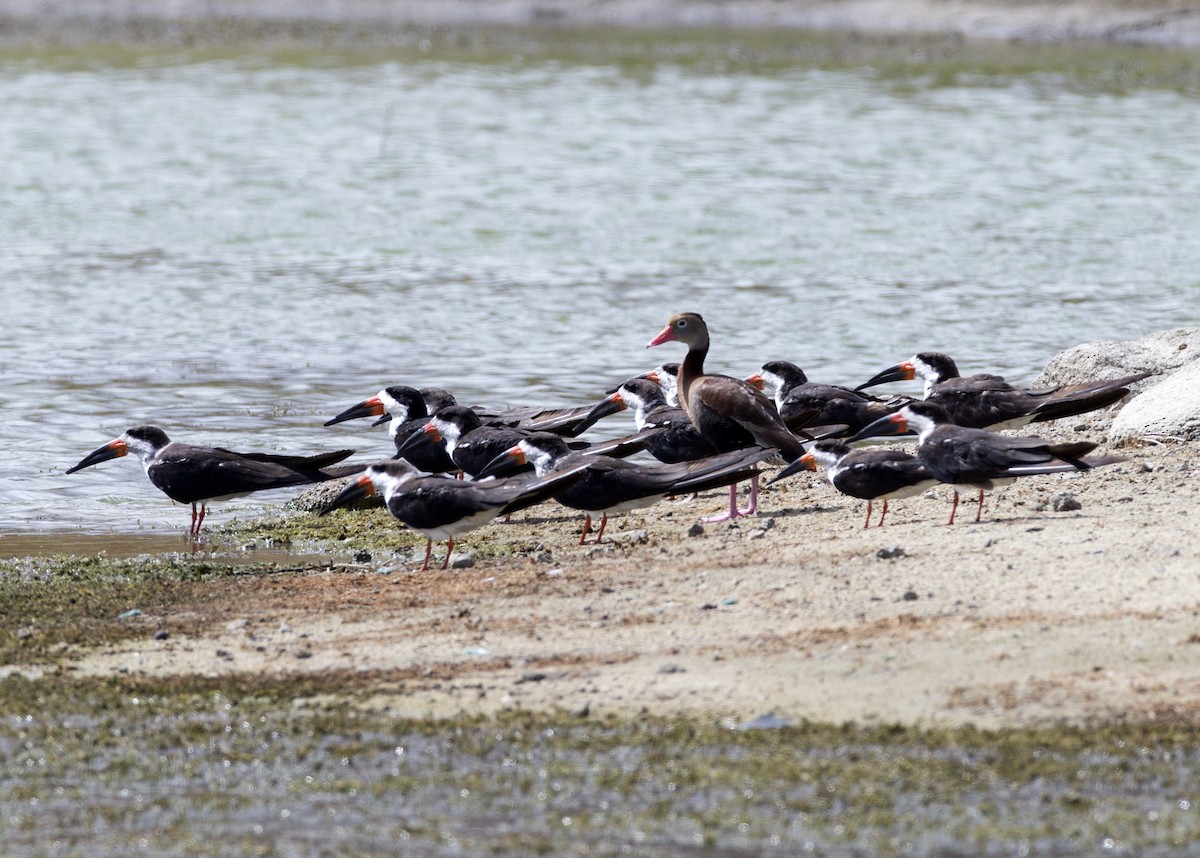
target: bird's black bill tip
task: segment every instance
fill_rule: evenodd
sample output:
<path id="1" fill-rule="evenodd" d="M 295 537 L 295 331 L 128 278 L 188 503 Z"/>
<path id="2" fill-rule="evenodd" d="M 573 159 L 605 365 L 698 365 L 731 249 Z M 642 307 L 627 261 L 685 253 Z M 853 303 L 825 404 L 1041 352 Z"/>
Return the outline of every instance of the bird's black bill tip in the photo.
<path id="1" fill-rule="evenodd" d="M 396 458 L 402 458 L 415 451 L 422 449 L 440 441 L 441 437 L 424 429 L 420 429 L 407 437 L 397 448 Z"/>
<path id="2" fill-rule="evenodd" d="M 772 485 L 805 470 L 813 470 L 813 461 L 810 455 L 801 456 L 794 460 L 785 467 L 776 475 L 766 482 L 766 486 Z"/>
<path id="3" fill-rule="evenodd" d="M 847 444 L 875 437 L 902 435 L 909 432 L 907 421 L 898 414 L 892 414 L 880 418 L 865 426 L 847 440 Z"/>
<path id="4" fill-rule="evenodd" d="M 365 400 L 343 411 L 323 424 L 326 427 L 351 420 L 356 419 L 379 416 L 382 409 L 379 401 Z"/>
<path id="5" fill-rule="evenodd" d="M 337 496 L 319 512 L 319 516 L 324 516 L 336 510 L 347 506 L 357 501 L 375 494 L 374 486 L 369 477 L 363 476 L 354 479 L 347 484 Z"/>
<path id="6" fill-rule="evenodd" d="M 473 476 L 476 481 L 493 477 L 504 477 L 516 474 L 525 469 L 526 459 L 518 447 L 503 452 L 494 458 L 481 470 Z"/>
<path id="7" fill-rule="evenodd" d="M 598 420 L 616 413 L 626 408 L 624 401 L 620 398 L 616 396 L 614 391 L 605 399 L 594 407 L 584 419 L 584 423 L 589 426 Z"/>
<path id="8" fill-rule="evenodd" d="M 127 449 L 123 442 L 113 441 L 98 448 L 90 453 L 75 465 L 66 470 L 65 474 L 71 474 L 104 461 L 126 455 Z"/>
<path id="9" fill-rule="evenodd" d="M 915 377 L 912 366 L 904 364 L 897 364 L 878 373 L 866 382 L 856 387 L 854 391 L 860 391 L 872 387 L 896 381 L 911 380 Z"/>

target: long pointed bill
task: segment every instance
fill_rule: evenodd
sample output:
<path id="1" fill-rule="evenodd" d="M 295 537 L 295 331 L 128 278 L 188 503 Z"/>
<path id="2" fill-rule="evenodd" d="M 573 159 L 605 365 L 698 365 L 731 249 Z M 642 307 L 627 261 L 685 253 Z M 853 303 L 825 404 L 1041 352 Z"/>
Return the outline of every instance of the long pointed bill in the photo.
<path id="1" fill-rule="evenodd" d="M 480 480 L 489 477 L 507 476 L 518 472 L 528 463 L 523 450 L 517 445 L 500 454 L 492 460 L 480 471 L 475 476 L 475 480 Z"/>
<path id="2" fill-rule="evenodd" d="M 760 373 L 755 373 L 745 379 L 746 383 L 760 391 L 763 391 L 764 387 L 764 379 Z"/>
<path id="3" fill-rule="evenodd" d="M 375 488 L 369 476 L 363 475 L 350 482 L 319 514 L 323 516 L 337 509 L 348 505 L 358 500 L 375 494 Z"/>
<path id="4" fill-rule="evenodd" d="M 903 416 L 897 413 L 879 418 L 866 426 L 849 439 L 850 443 L 872 437 L 906 434 L 909 430 L 907 422 Z"/>
<path id="5" fill-rule="evenodd" d="M 767 483 L 768 486 L 793 475 L 803 470 L 816 471 L 816 463 L 812 453 L 807 453 L 799 457 L 789 464 Z"/>
<path id="6" fill-rule="evenodd" d="M 107 460 L 127 455 L 128 449 L 124 441 L 118 438 L 113 440 L 91 452 L 77 464 L 66 471 L 67 475 Z"/>
<path id="7" fill-rule="evenodd" d="M 407 437 L 397 448 L 396 457 L 401 458 L 411 452 L 428 446 L 434 443 L 440 443 L 443 439 L 436 426 L 431 421 Z"/>
<path id="8" fill-rule="evenodd" d="M 654 347 L 676 339 L 673 331 L 671 325 L 667 325 L 647 346 L 647 348 Z"/>
<path id="9" fill-rule="evenodd" d="M 354 419 L 372 416 L 379 416 L 384 414 L 384 406 L 378 397 L 372 397 L 345 410 L 322 425 L 328 426 Z"/>
<path id="10" fill-rule="evenodd" d="M 882 371 L 874 376 L 869 380 L 854 389 L 858 391 L 871 387 L 899 380 L 911 380 L 915 378 L 915 368 L 911 361 L 905 361 Z"/>
<path id="11" fill-rule="evenodd" d="M 588 413 L 583 422 L 588 426 L 602 418 L 626 409 L 627 405 L 624 401 L 619 392 L 610 394 L 606 399 L 599 403 Z"/>

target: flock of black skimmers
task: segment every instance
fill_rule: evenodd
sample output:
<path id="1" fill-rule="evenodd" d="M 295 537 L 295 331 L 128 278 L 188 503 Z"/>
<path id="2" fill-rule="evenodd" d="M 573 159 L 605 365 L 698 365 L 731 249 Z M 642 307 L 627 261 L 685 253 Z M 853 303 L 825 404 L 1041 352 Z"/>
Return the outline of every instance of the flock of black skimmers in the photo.
<path id="1" fill-rule="evenodd" d="M 1077 415 L 1117 403 L 1147 374 L 1037 390 L 1015 387 L 996 375 L 961 376 L 953 360 L 941 353 L 922 353 L 887 369 L 856 388 L 810 382 L 798 365 L 771 361 L 747 379 L 704 372 L 710 332 L 698 313 L 674 315 L 647 347 L 678 341 L 688 349 L 681 364 L 667 364 L 624 382 L 597 403 L 571 408 L 467 409 L 441 388 L 389 387 L 333 417 L 325 426 L 370 416 L 388 424 L 395 457 L 366 465 L 346 464 L 350 449 L 309 456 L 238 452 L 171 441 L 161 428 L 137 425 L 84 457 L 68 474 L 132 452 L 139 458 L 151 482 L 174 501 L 192 505 L 191 537 L 199 536 L 208 503 L 264 490 L 339 479 L 347 483 L 323 514 L 373 494 L 381 495 L 391 515 L 427 536 L 423 569 L 427 569 L 434 540 L 447 540 L 446 569 L 455 537 L 502 516 L 551 500 L 586 514 L 580 545 L 599 515 L 598 541 L 603 537 L 608 515 L 648 506 L 664 498 L 729 486 L 729 509 L 705 521 L 727 520 L 757 513 L 759 473 L 764 464 L 782 459 L 786 463 L 770 482 L 822 466 L 836 491 L 868 502 L 865 527 L 871 524 L 873 502 L 883 500 L 882 525 L 891 499 L 910 497 L 942 482 L 954 488 L 953 525 L 961 486 L 979 490 L 976 522 L 981 519 L 984 491 L 1024 476 L 1086 470 L 1122 459 L 1094 454 L 1095 442 L 1052 443 L 1039 437 L 998 434 L 1000 430 Z M 578 437 L 600 419 L 625 409 L 633 410 L 636 432 L 612 441 L 590 443 Z M 864 389 L 919 376 L 925 383 L 923 398 L 873 396 Z M 869 438 L 916 433 L 915 452 L 851 445 Z M 737 483 L 750 480 L 749 507 L 737 506 Z M 656 463 L 635 463 L 626 458 L 644 450 Z"/>

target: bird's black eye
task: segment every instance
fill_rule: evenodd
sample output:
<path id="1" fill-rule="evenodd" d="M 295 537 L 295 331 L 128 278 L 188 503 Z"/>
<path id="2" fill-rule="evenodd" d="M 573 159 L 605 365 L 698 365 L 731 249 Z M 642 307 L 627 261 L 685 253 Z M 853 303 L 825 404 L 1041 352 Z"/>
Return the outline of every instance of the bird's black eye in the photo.
<path id="1" fill-rule="evenodd" d="M 685 328 L 687 325 L 687 321 L 683 319 L 677 321 L 677 327 L 681 328 Z"/>

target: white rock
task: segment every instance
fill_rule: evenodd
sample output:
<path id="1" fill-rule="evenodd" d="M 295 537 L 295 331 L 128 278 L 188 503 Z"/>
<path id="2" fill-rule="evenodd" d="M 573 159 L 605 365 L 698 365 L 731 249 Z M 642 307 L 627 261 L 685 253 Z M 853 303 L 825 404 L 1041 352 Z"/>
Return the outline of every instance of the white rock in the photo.
<path id="1" fill-rule="evenodd" d="M 1079 383 L 1148 371 L 1164 375 L 1200 357 L 1200 326 L 1156 332 L 1137 340 L 1127 341 L 1105 341 L 1083 344 L 1061 352 L 1052 359 L 1031 386 L 1036 388 Z M 1157 379 L 1150 378 L 1131 387 L 1136 392 L 1154 385 Z"/>
<path id="2" fill-rule="evenodd" d="M 1192 361 L 1183 367 L 1175 370 L 1154 386 L 1130 400 L 1115 418 L 1109 432 L 1110 442 L 1119 443 L 1140 439 L 1174 438 L 1193 441 L 1200 440 L 1200 361 Z"/>
<path id="3" fill-rule="evenodd" d="M 1200 367 L 1200 328 L 1190 327 L 1156 332 L 1133 341 L 1102 341 L 1080 345 L 1057 354 L 1031 386 L 1037 388 L 1080 383 L 1144 372 L 1156 374 L 1130 386 L 1133 396 L 1121 404 L 1082 416 L 1073 421 L 1058 421 L 1066 426 L 1055 429 L 1040 423 L 1038 435 L 1060 436 L 1078 423 L 1088 433 L 1103 432 L 1111 421 L 1109 440 L 1115 442 L 1158 436 L 1196 438 L 1196 423 L 1200 418 L 1200 388 L 1174 381 L 1165 393 L 1153 393 L 1186 368 L 1192 373 L 1190 385 L 1196 385 L 1195 367 Z M 1140 401 L 1153 392 L 1152 398 Z"/>

